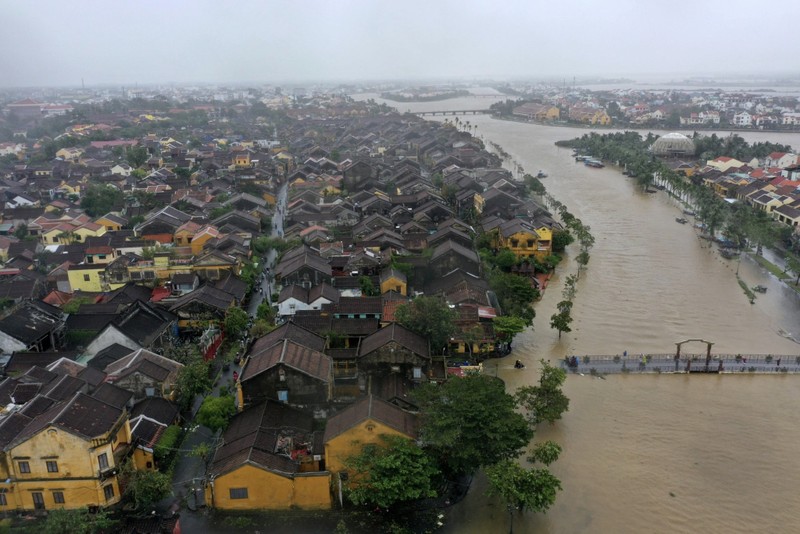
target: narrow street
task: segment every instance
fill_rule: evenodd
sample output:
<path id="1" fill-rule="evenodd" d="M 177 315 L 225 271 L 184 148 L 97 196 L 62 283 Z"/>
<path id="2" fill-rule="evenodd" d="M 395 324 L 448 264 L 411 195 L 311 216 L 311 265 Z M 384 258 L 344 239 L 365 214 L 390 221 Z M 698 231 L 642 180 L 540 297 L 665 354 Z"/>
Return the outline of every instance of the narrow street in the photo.
<path id="1" fill-rule="evenodd" d="M 212 451 L 216 448 L 219 437 L 206 427 L 188 421 L 189 428 L 178 455 L 179 455 L 173 472 L 173 495 L 160 503 L 158 507 L 160 511 L 181 509 L 184 516 L 187 511 L 195 511 L 204 505 L 203 479 L 207 468 L 202 459 L 189 454 L 195 447 L 206 442 Z M 271 282 L 271 276 L 265 276 L 256 287 L 246 310 L 250 316 L 254 317 L 257 309 L 265 297 L 271 304 L 271 293 L 274 287 Z M 232 363 L 227 371 L 221 368 L 209 395 L 216 396 L 233 389 L 233 373 L 241 370 L 239 365 Z M 274 238 L 283 235 L 283 217 L 285 213 L 287 201 L 287 185 L 283 184 L 279 189 L 276 209 L 271 234 Z M 259 267 L 268 266 L 273 269 L 277 256 L 275 249 L 270 249 L 266 255 L 259 263 Z M 199 395 L 192 406 L 191 419 L 194 419 L 205 397 Z"/>
<path id="2" fill-rule="evenodd" d="M 265 298 L 271 304 L 271 295 L 274 288 L 272 276 L 272 271 L 264 276 L 263 280 L 260 279 L 251 296 L 250 301 L 246 310 L 250 317 L 254 317 L 258 306 L 262 303 Z M 272 237 L 283 237 L 283 225 L 286 207 L 288 202 L 287 197 L 287 192 L 288 188 L 287 184 L 283 184 L 279 189 L 275 215 L 274 213 L 271 234 Z M 275 263 L 277 258 L 277 253 L 275 249 L 270 249 L 265 256 L 260 259 L 259 265 L 263 274 L 265 266 L 269 267 L 271 271 L 275 267 Z"/>

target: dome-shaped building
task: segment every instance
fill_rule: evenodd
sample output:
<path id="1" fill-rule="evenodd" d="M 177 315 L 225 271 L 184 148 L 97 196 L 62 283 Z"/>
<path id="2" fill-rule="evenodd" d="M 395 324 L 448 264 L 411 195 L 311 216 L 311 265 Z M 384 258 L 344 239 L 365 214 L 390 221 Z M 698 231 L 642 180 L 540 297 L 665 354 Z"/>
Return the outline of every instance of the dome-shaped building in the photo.
<path id="1" fill-rule="evenodd" d="M 683 156 L 695 155 L 695 147 L 693 141 L 685 135 L 678 133 L 670 133 L 658 138 L 652 145 L 651 150 L 654 155 L 666 157 Z"/>

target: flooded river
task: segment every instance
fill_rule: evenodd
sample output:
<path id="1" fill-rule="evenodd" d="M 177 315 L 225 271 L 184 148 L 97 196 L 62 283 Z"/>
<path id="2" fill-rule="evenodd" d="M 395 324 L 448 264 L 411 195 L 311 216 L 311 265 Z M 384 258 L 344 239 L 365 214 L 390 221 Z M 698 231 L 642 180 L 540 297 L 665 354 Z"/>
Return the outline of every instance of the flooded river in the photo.
<path id="1" fill-rule="evenodd" d="M 536 439 L 555 439 L 565 450 L 553 470 L 564 484 L 555 506 L 545 515 L 515 514 L 514 532 L 561 533 L 800 532 L 800 502 L 793 487 L 800 478 L 800 455 L 795 452 L 800 438 L 800 376 L 617 375 L 604 380 L 571 374 L 564 389 L 571 400 L 570 411 L 553 427 L 541 427 Z M 751 260 L 742 260 L 739 272 L 748 285 L 764 284 L 769 290 L 751 305 L 736 282 L 736 260 L 726 260 L 697 237 L 691 226 L 674 222 L 681 209 L 664 193 L 644 194 L 614 168 L 594 169 L 575 163 L 570 151 L 553 146 L 555 141 L 582 135 L 586 130 L 499 121 L 486 116 L 467 116 L 479 136 L 499 144 L 529 172 L 546 171 L 545 187 L 589 226 L 596 239 L 588 269 L 581 276 L 573 310 L 573 331 L 561 337 L 549 327 L 549 319 L 561 297 L 562 277 L 575 271 L 574 257 L 567 257 L 536 310 L 535 327 L 517 337 L 513 354 L 504 360 L 488 362 L 487 371 L 503 378 L 510 389 L 536 381 L 538 359 L 555 361 L 572 354 L 669 353 L 677 341 L 700 337 L 714 343 L 715 352 L 800 354 L 800 346 L 778 333 L 800 334 L 800 300 Z M 508 512 L 495 500 L 485 498 L 486 482 L 479 477 L 466 500 L 447 511 L 445 533 L 507 532 Z M 748 141 L 772 140 L 800 147 L 800 134 L 743 134 Z M 483 109 L 487 98 L 456 102 L 451 109 Z M 404 110 L 448 109 L 446 102 L 402 105 Z M 703 352 L 704 344 L 685 345 L 684 352 Z M 510 362 L 519 357 L 528 367 L 515 371 Z"/>

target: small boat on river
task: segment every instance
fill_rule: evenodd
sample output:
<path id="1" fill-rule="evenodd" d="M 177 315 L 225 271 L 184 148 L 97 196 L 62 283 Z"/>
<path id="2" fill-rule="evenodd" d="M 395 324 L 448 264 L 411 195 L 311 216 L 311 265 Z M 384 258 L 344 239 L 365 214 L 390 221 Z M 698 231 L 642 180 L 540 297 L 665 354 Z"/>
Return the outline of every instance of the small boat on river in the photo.
<path id="1" fill-rule="evenodd" d="M 752 286 L 752 291 L 762 293 L 766 293 L 767 289 L 767 287 L 762 285 L 757 285 L 753 287 Z"/>
<path id="2" fill-rule="evenodd" d="M 538 179 L 547 178 L 548 175 L 541 170 L 540 169 L 535 177 Z"/>
<path id="3" fill-rule="evenodd" d="M 675 219 L 677 223 L 684 224 L 688 223 L 688 220 L 682 217 L 679 217 Z"/>
<path id="4" fill-rule="evenodd" d="M 595 168 L 603 168 L 604 164 L 599 160 L 592 158 L 586 158 L 583 163 L 587 166 Z"/>

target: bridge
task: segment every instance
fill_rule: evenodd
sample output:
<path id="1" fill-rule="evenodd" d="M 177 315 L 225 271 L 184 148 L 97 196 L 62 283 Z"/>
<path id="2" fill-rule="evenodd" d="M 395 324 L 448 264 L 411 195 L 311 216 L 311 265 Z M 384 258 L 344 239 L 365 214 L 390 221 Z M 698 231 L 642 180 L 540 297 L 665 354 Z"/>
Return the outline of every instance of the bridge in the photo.
<path id="1" fill-rule="evenodd" d="M 561 367 L 569 372 L 596 375 L 628 373 L 641 374 L 687 374 L 702 373 L 725 374 L 759 373 L 782 374 L 800 374 L 800 355 L 759 354 L 726 354 L 712 355 L 708 359 L 706 354 L 685 354 L 678 356 L 674 354 L 641 354 L 634 355 L 576 355 L 561 361 Z"/>
<path id="2" fill-rule="evenodd" d="M 575 355 L 565 358 L 561 363 L 562 368 L 574 373 L 597 375 L 624 373 L 640 373 L 671 374 L 706 373 L 725 374 L 748 373 L 764 373 L 795 374 L 800 373 L 800 355 L 756 354 L 712 354 L 711 349 L 714 343 L 700 339 L 690 339 L 676 343 L 676 352 L 672 354 L 647 354 L 629 355 L 626 350 L 622 355 L 587 355 L 581 356 Z M 702 354 L 682 354 L 681 350 L 683 345 L 690 342 L 698 342 L 706 344 L 706 352 Z"/>
<path id="3" fill-rule="evenodd" d="M 488 109 L 483 109 L 481 110 L 448 110 L 426 111 L 414 112 L 413 114 L 420 116 L 424 116 L 429 115 L 429 116 L 442 115 L 466 115 L 489 114 L 493 112 Z"/>

